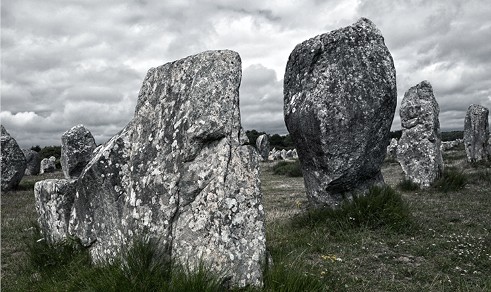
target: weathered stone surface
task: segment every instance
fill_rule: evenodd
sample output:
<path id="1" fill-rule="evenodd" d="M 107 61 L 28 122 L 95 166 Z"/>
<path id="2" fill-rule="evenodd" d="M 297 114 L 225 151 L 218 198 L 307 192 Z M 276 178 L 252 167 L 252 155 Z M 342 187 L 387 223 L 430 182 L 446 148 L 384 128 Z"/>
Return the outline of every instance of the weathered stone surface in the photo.
<path id="1" fill-rule="evenodd" d="M 398 141 L 396 138 L 392 138 L 390 141 L 389 147 L 388 145 L 387 147 L 387 151 L 386 158 L 389 159 L 393 159 L 393 160 L 397 159 L 397 153 Z"/>
<path id="2" fill-rule="evenodd" d="M 92 158 L 93 152 L 96 147 L 95 139 L 88 129 L 87 129 L 82 125 L 77 125 L 64 133 L 61 138 L 61 155 L 60 160 L 63 172 L 66 179 L 75 179 L 80 175 L 83 169 Z"/>
<path id="3" fill-rule="evenodd" d="M 269 140 L 267 134 L 263 134 L 259 136 L 256 141 L 256 147 L 263 161 L 268 160 L 269 153 L 270 149 L 269 150 L 270 146 Z"/>
<path id="4" fill-rule="evenodd" d="M 141 88 L 134 117 L 123 130 L 95 151 L 93 157 L 74 184 L 76 193 L 69 226 L 69 233 L 80 238 L 83 244 L 90 247 L 92 257 L 96 261 L 114 257 L 123 245 L 128 244 L 132 237 L 144 233 L 159 240 L 161 247 L 177 260 L 195 266 L 201 261 L 231 277 L 231 283 L 242 287 L 248 285 L 260 286 L 262 282 L 262 267 L 265 257 L 264 214 L 260 190 L 258 153 L 251 146 L 247 146 L 240 124 L 239 101 L 238 96 L 241 77 L 241 60 L 237 53 L 230 51 L 208 51 L 149 70 Z"/>
<path id="5" fill-rule="evenodd" d="M 473 104 L 469 106 L 465 119 L 464 128 L 464 140 L 466 153 L 468 162 L 489 161 L 491 153 L 488 152 L 489 126 L 488 120 L 489 110 L 481 105 Z"/>
<path id="6" fill-rule="evenodd" d="M 286 160 L 287 159 L 286 154 L 287 151 L 284 149 L 283 148 L 280 152 L 280 156 L 282 160 Z"/>
<path id="7" fill-rule="evenodd" d="M 38 152 L 35 151 L 30 149 L 22 149 L 23 152 L 26 159 L 26 164 L 25 175 L 38 175 L 40 171 L 40 166 L 41 160 Z"/>
<path id="8" fill-rule="evenodd" d="M 1 191 L 8 191 L 13 189 L 18 186 L 24 174 L 26 167 L 26 160 L 24 155 L 22 151 L 18 145 L 16 141 L 6 130 L 3 125 L 0 125 L 1 129 Z"/>
<path id="9" fill-rule="evenodd" d="M 293 149 L 292 152 L 292 158 L 294 159 L 298 159 L 298 154 L 296 149 Z"/>
<path id="10" fill-rule="evenodd" d="M 51 158 L 45 158 L 41 160 L 40 167 L 40 174 L 47 173 L 51 173 L 55 171 L 56 169 L 56 163 L 55 165 L 56 158 L 53 156 L 49 157 Z"/>
<path id="11" fill-rule="evenodd" d="M 34 187 L 34 192 L 36 203 L 36 209 L 39 216 L 38 221 L 42 232 L 48 241 L 53 243 L 65 239 L 67 235 L 71 210 L 75 195 L 73 185 L 66 180 L 51 179 L 37 182 Z"/>
<path id="12" fill-rule="evenodd" d="M 284 111 L 286 125 L 295 144 L 302 167 L 308 199 L 312 206 L 317 207 L 325 205 L 335 207 L 345 198 L 350 200 L 355 192 L 364 193 L 371 185 L 384 183 L 380 170 L 386 153 L 386 148 L 389 143 L 389 133 L 397 102 L 396 77 L 393 61 L 380 32 L 370 20 L 363 18 L 354 24 L 310 39 L 296 46 L 288 60 L 284 81 Z"/>
<path id="13" fill-rule="evenodd" d="M 406 178 L 417 184 L 422 188 L 429 187 L 436 179 L 440 177 L 443 171 L 443 163 L 442 154 L 440 149 L 441 141 L 441 137 L 439 119 L 439 106 L 433 94 L 431 84 L 427 81 L 423 81 L 406 92 L 402 101 L 400 111 L 402 130 L 402 135 L 399 141 L 397 152 L 397 157 L 405 174 Z"/>

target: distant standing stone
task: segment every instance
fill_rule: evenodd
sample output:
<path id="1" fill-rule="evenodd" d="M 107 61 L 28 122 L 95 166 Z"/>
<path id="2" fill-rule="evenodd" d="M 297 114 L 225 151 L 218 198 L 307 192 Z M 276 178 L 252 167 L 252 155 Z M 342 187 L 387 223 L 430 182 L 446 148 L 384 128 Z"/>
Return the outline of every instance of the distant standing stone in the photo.
<path id="1" fill-rule="evenodd" d="M 488 161 L 491 154 L 488 152 L 489 126 L 488 120 L 489 110 L 481 105 L 473 104 L 469 106 L 465 119 L 464 128 L 464 143 L 468 162 Z"/>
<path id="2" fill-rule="evenodd" d="M 49 157 L 51 158 L 45 158 L 41 160 L 40 169 L 40 174 L 49 173 L 51 173 L 55 171 L 56 170 L 56 166 L 55 161 L 56 163 L 56 158 L 53 156 Z"/>
<path id="3" fill-rule="evenodd" d="M 26 167 L 26 160 L 24 155 L 22 151 L 16 141 L 6 130 L 2 124 L 1 127 L 1 173 L 1 191 L 8 191 L 13 189 L 18 186 L 21 180 L 24 175 Z"/>
<path id="4" fill-rule="evenodd" d="M 77 125 L 64 133 L 61 138 L 61 155 L 60 160 L 63 172 L 66 179 L 74 179 L 79 176 L 84 168 L 91 159 L 93 155 L 93 152 L 96 147 L 95 139 L 89 130 L 82 125 Z"/>
<path id="5" fill-rule="evenodd" d="M 41 161 L 39 153 L 33 150 L 29 149 L 24 149 L 22 150 L 26 159 L 27 166 L 25 171 L 25 175 L 38 175 L 40 171 L 40 165 Z"/>
<path id="6" fill-rule="evenodd" d="M 268 136 L 267 134 L 263 134 L 259 136 L 256 141 L 256 147 L 262 159 L 262 161 L 264 161 L 268 160 L 270 144 L 269 141 Z"/>
<path id="7" fill-rule="evenodd" d="M 353 25 L 314 37 L 296 46 L 289 58 L 286 69 L 284 81 L 284 111 L 286 125 L 298 152 L 302 167 L 308 199 L 313 207 L 327 206 L 336 207 L 346 198 L 350 200 L 355 193 L 363 194 L 371 185 L 383 183 L 381 168 L 389 141 L 389 133 L 397 102 L 396 75 L 392 57 L 385 44 L 382 34 L 370 20 L 363 18 Z"/>
<path id="8" fill-rule="evenodd" d="M 441 137 L 439 119 L 439 106 L 434 96 L 431 84 L 427 81 L 423 81 L 415 86 L 410 88 L 405 94 L 401 104 L 400 113 L 402 129 L 402 133 L 397 150 L 397 157 L 406 176 L 406 178 L 424 188 L 428 187 L 443 174 L 443 162 L 441 150 Z"/>

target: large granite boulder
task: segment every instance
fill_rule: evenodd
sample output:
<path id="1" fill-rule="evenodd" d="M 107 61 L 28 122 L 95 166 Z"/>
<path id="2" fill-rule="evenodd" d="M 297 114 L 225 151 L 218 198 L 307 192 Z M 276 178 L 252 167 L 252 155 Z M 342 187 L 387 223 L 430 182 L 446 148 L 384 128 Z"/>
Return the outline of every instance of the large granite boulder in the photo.
<path id="1" fill-rule="evenodd" d="M 55 171 L 56 169 L 56 159 L 54 156 L 50 156 L 52 157 L 42 159 L 40 165 L 40 174 L 49 173 L 51 173 Z"/>
<path id="2" fill-rule="evenodd" d="M 34 191 L 36 203 L 36 210 L 39 216 L 38 221 L 42 232 L 46 239 L 51 243 L 60 241 L 66 238 L 68 233 L 68 229 L 71 210 L 75 197 L 75 193 L 73 188 L 73 184 L 66 180 L 49 179 L 37 182 L 34 187 Z"/>
<path id="3" fill-rule="evenodd" d="M 21 180 L 24 175 L 26 167 L 26 160 L 24 155 L 21 149 L 14 138 L 7 132 L 3 125 L 0 125 L 1 131 L 1 137 L 0 135 L 1 143 L 1 191 L 8 191 L 13 189 L 17 187 Z"/>
<path id="4" fill-rule="evenodd" d="M 439 106 L 434 96 L 431 84 L 427 81 L 424 81 L 409 89 L 405 94 L 400 107 L 400 113 L 402 129 L 402 133 L 397 150 L 397 157 L 407 179 L 417 184 L 422 188 L 428 187 L 438 178 L 442 175 L 443 169 L 443 162 L 441 148 L 441 137 L 439 119 Z"/>
<path id="5" fill-rule="evenodd" d="M 260 188 L 258 154 L 254 148 L 245 144 L 247 140 L 240 124 L 239 99 L 239 88 L 241 77 L 241 60 L 237 53 L 230 51 L 208 51 L 149 70 L 140 91 L 134 117 L 124 129 L 95 151 L 93 156 L 76 181 L 72 192 L 65 197 L 75 197 L 71 212 L 68 233 L 80 239 L 82 244 L 90 248 L 91 257 L 96 262 L 115 257 L 123 246 L 130 244 L 134 237 L 143 235 L 158 242 L 163 251 L 179 262 L 195 267 L 201 262 L 229 278 L 232 285 L 243 287 L 248 285 L 262 286 L 262 270 L 265 258 L 265 240 L 264 213 Z"/>
<path id="6" fill-rule="evenodd" d="M 353 25 L 314 37 L 296 46 L 289 58 L 286 69 L 284 81 L 284 111 L 286 125 L 297 150 L 302 167 L 309 203 L 314 207 L 326 206 L 335 207 L 346 198 L 350 200 L 355 193 L 363 194 L 371 185 L 384 183 L 380 169 L 386 155 L 386 148 L 389 143 L 389 133 L 397 102 L 396 75 L 392 57 L 385 44 L 381 33 L 370 20 L 363 18 Z"/>
<path id="7" fill-rule="evenodd" d="M 38 175 L 40 172 L 40 167 L 41 161 L 39 153 L 33 150 L 29 149 L 22 149 L 23 152 L 26 159 L 26 164 L 25 175 Z"/>
<path id="8" fill-rule="evenodd" d="M 488 161 L 491 154 L 488 151 L 489 127 L 488 119 L 489 113 L 488 109 L 480 105 L 473 104 L 469 106 L 466 115 L 464 125 L 464 143 L 468 162 Z"/>
<path id="9" fill-rule="evenodd" d="M 269 160 L 268 159 L 269 154 L 270 148 L 269 150 L 270 146 L 269 140 L 267 134 L 261 134 L 256 140 L 256 147 L 263 161 Z"/>
<path id="10" fill-rule="evenodd" d="M 61 155 L 60 160 L 63 172 L 66 179 L 74 179 L 79 176 L 84 168 L 91 159 L 95 148 L 97 147 L 95 140 L 91 132 L 82 125 L 77 125 L 64 133 L 61 138 Z"/>

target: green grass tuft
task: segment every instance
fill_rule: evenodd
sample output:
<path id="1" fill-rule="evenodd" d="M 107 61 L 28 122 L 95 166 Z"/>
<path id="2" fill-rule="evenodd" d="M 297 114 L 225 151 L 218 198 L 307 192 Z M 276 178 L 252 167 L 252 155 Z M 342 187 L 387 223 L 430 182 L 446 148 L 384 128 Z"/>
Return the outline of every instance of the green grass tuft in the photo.
<path id="1" fill-rule="evenodd" d="M 454 167 L 445 167 L 443 174 L 439 179 L 434 182 L 433 187 L 436 190 L 441 191 L 445 193 L 450 192 L 454 192 L 462 189 L 466 186 L 468 179 L 467 175 L 461 171 Z"/>
<path id="2" fill-rule="evenodd" d="M 295 160 L 294 162 L 282 161 L 278 162 L 277 164 L 273 166 L 272 170 L 275 175 L 285 175 L 291 177 L 302 177 L 303 175 L 301 168 L 301 166 L 299 160 Z"/>
<path id="3" fill-rule="evenodd" d="M 307 214 L 300 215 L 293 219 L 293 224 L 297 226 L 301 225 L 314 226 L 321 224 L 329 225 L 330 229 L 334 231 L 341 231 L 349 229 L 362 228 L 375 229 L 384 228 L 403 233 L 411 230 L 414 225 L 409 208 L 400 195 L 389 187 L 372 187 L 367 195 L 356 197 L 350 202 L 345 202 L 338 209 L 322 208 L 309 211 Z"/>

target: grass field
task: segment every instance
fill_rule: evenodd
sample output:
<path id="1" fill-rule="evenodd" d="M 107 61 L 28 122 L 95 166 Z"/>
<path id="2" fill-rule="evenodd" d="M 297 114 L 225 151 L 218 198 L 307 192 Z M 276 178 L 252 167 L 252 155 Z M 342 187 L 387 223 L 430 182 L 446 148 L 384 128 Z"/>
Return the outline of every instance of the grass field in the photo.
<path id="1" fill-rule="evenodd" d="M 350 224 L 351 214 L 347 221 L 338 215 L 308 212 L 302 177 L 274 175 L 272 163 L 261 163 L 261 175 L 264 205 L 266 213 L 267 245 L 274 264 L 266 271 L 264 291 L 491 291 L 491 171 L 488 164 L 468 166 L 462 149 L 445 153 L 445 162 L 453 167 L 453 176 L 446 177 L 439 188 L 405 191 L 397 187 L 404 177 L 400 166 L 394 162 L 385 162 L 382 171 L 387 184 L 397 191 L 404 207 L 410 214 L 402 219 L 392 216 L 388 224 Z M 48 276 L 31 265 L 27 245 L 34 241 L 33 223 L 36 218 L 32 188 L 35 181 L 48 177 L 24 177 L 19 191 L 2 193 L 1 212 L 2 291 L 45 290 L 63 291 L 56 282 L 67 280 Z M 79 267 L 71 268 L 70 273 L 63 273 L 64 277 L 75 277 L 88 269 L 79 262 Z M 410 220 L 406 228 L 389 228 L 399 220 Z M 382 205 L 376 212 L 398 212 L 389 210 Z M 61 177 L 62 173 L 54 173 L 48 178 Z M 441 187 L 452 185 L 456 181 L 460 182 L 458 187 Z"/>

